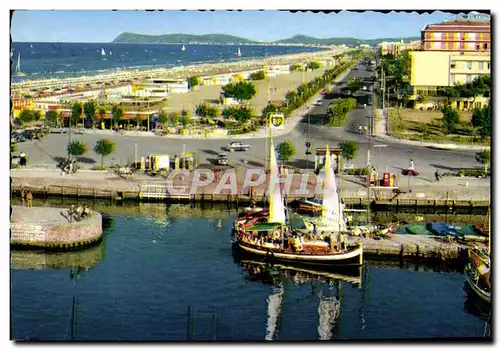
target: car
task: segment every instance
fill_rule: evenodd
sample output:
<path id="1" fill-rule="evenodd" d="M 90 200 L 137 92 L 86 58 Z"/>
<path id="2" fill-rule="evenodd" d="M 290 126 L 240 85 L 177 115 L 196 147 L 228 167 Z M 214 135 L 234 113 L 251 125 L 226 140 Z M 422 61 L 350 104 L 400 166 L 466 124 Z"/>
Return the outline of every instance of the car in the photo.
<path id="1" fill-rule="evenodd" d="M 228 155 L 225 153 L 219 153 L 218 156 L 217 163 L 220 165 L 227 165 L 228 163 Z"/>
<path id="2" fill-rule="evenodd" d="M 313 104 L 316 106 L 322 106 L 323 101 L 320 99 L 319 99 Z"/>
<path id="3" fill-rule="evenodd" d="M 11 136 L 17 141 L 15 142 L 25 142 L 26 140 L 25 136 L 24 136 L 20 133 L 15 133 Z"/>
<path id="4" fill-rule="evenodd" d="M 68 132 L 67 128 L 61 127 L 55 127 L 50 129 L 50 133 L 59 133 L 61 134 L 66 133 Z"/>
<path id="5" fill-rule="evenodd" d="M 228 148 L 230 152 L 239 151 L 247 151 L 250 149 L 250 145 L 245 144 L 239 141 L 232 141 L 228 146 Z"/>

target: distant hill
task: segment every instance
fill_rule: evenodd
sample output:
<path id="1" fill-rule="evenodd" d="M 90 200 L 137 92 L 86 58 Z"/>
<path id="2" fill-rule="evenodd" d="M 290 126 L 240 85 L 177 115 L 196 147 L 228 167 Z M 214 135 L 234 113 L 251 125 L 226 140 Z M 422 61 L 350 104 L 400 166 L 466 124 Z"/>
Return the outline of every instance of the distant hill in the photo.
<path id="1" fill-rule="evenodd" d="M 228 44 L 260 44 L 260 42 L 234 36 L 223 34 L 210 34 L 202 35 L 180 34 L 152 35 L 129 33 L 122 33 L 112 41 L 113 43 L 148 44 L 168 44 L 197 43 Z"/>
<path id="2" fill-rule="evenodd" d="M 184 44 L 188 43 L 229 45 L 234 44 L 264 44 L 264 42 L 251 40 L 235 36 L 223 34 L 210 34 L 202 35 L 180 34 L 152 35 L 129 33 L 122 33 L 113 40 L 112 43 L 139 44 Z M 346 38 L 342 37 L 338 38 L 328 38 L 322 39 L 301 35 L 296 35 L 291 38 L 279 40 L 271 43 L 282 44 L 311 45 L 349 45 L 356 46 L 360 44 L 376 45 L 385 41 L 394 42 L 403 40 L 406 42 L 413 40 L 419 40 L 421 37 L 391 38 L 369 39 Z"/>

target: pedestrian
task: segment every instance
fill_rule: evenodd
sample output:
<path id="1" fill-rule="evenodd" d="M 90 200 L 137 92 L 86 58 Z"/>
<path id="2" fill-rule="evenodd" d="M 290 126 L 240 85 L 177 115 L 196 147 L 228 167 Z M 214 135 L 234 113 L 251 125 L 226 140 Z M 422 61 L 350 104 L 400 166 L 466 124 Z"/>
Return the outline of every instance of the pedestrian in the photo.
<path id="1" fill-rule="evenodd" d="M 32 206 L 32 202 L 33 196 L 31 191 L 28 191 L 26 195 L 27 203 L 27 205 L 30 209 Z"/>
<path id="2" fill-rule="evenodd" d="M 22 189 L 21 192 L 22 205 L 24 206 L 26 195 L 26 191 L 25 193 L 24 189 Z"/>
<path id="3" fill-rule="evenodd" d="M 441 176 L 438 169 L 436 169 L 434 176 L 435 174 L 435 178 L 436 182 L 440 182 L 440 176 Z"/>
<path id="4" fill-rule="evenodd" d="M 410 167 L 409 168 L 410 170 L 414 170 L 414 164 L 413 159 L 410 159 Z"/>

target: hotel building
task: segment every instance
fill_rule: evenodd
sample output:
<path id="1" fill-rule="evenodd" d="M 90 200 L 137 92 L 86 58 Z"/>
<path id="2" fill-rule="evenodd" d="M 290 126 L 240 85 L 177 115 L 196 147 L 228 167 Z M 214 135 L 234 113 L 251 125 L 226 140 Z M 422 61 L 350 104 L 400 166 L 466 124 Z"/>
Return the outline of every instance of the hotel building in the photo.
<path id="1" fill-rule="evenodd" d="M 422 49 L 426 51 L 448 51 L 461 53 L 480 52 L 490 52 L 491 47 L 490 21 L 450 21 L 437 24 L 431 24 L 427 25 L 422 29 L 421 34 Z"/>

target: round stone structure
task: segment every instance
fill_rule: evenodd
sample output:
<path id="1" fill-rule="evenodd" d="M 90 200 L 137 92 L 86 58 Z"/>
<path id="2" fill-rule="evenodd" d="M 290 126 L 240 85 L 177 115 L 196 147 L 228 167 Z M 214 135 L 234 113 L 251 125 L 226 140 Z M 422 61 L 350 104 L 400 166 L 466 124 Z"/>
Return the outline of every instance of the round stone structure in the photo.
<path id="1" fill-rule="evenodd" d="M 69 250 L 81 248 L 94 245 L 100 242 L 103 234 L 102 223 L 102 217 L 100 213 L 91 210 L 91 216 L 78 221 L 74 219 L 70 221 L 68 217 L 68 208 L 39 207 L 11 206 L 12 209 L 10 227 L 10 240 L 11 246 L 17 247 L 36 248 L 43 248 L 49 250 Z"/>

